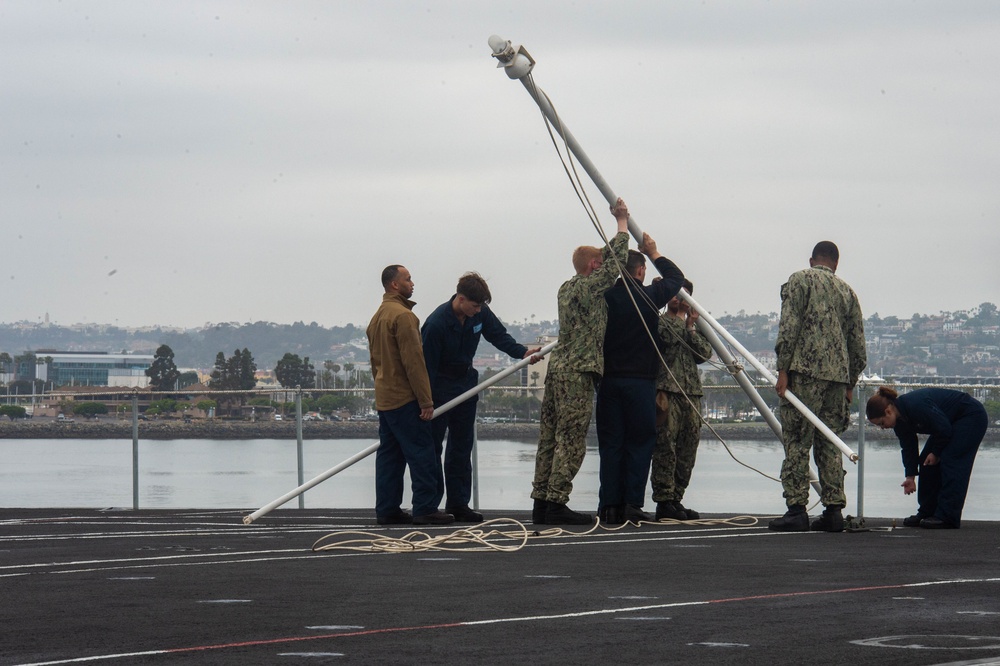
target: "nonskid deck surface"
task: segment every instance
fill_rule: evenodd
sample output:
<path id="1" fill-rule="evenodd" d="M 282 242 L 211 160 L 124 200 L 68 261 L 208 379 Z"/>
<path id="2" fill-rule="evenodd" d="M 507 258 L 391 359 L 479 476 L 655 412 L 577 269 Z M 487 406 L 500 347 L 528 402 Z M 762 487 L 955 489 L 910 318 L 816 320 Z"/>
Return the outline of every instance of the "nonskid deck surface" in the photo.
<path id="1" fill-rule="evenodd" d="M 277 510 L 246 527 L 242 510 L 130 511 L 0 509 L 0 665 L 33 663 L 212 664 L 441 664 L 462 663 L 517 664 L 895 664 L 1000 663 L 1000 523 L 967 521 L 961 530 L 892 529 L 890 519 L 867 519 L 868 530 L 841 534 L 770 532 L 762 519 L 699 525 L 646 525 L 615 530 L 571 528 L 564 534 L 534 536 L 527 512 L 485 512 L 487 519 L 512 518 L 523 522 L 529 536 L 521 545 L 516 522 L 489 524 L 510 537 L 491 537 L 489 543 L 509 550 L 472 551 L 472 539 L 401 553 L 336 550 L 313 552 L 313 544 L 356 538 L 364 548 L 375 536 L 339 534 L 350 529 L 403 538 L 411 528 L 375 526 L 371 510 Z M 423 530 L 435 538 L 474 526 L 460 525 Z"/>

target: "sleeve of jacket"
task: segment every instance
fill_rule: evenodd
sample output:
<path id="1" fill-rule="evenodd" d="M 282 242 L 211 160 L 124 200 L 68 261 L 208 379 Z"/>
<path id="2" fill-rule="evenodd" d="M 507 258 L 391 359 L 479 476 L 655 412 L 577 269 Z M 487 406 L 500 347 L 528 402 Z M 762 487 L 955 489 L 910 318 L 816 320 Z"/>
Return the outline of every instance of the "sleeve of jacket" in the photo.
<path id="1" fill-rule="evenodd" d="M 845 337 L 847 345 L 850 377 L 850 383 L 853 388 L 857 381 L 867 364 L 867 356 L 864 329 L 864 320 L 858 299 L 852 289 L 852 308 L 845 332 Z"/>
<path id="2" fill-rule="evenodd" d="M 483 324 L 482 335 L 495 347 L 513 358 L 521 359 L 527 351 L 527 347 L 516 342 L 499 319 L 485 303 L 481 310 Z"/>
<path id="3" fill-rule="evenodd" d="M 610 250 L 607 246 L 602 250 L 603 261 L 602 266 L 589 277 L 596 279 L 596 287 L 603 292 L 611 288 L 615 283 L 619 274 L 619 265 L 625 266 L 628 256 L 628 241 L 629 237 L 626 232 L 618 232 L 610 242 Z M 617 258 L 617 262 L 613 259 L 612 254 Z"/>
<path id="4" fill-rule="evenodd" d="M 660 310 L 673 298 L 678 294 L 683 285 L 684 276 L 681 270 L 668 258 L 661 256 L 654 261 L 654 265 L 662 278 L 661 280 L 653 282 L 646 288 L 647 293 Z"/>
<path id="5" fill-rule="evenodd" d="M 906 429 L 896 428 L 895 432 L 898 438 L 901 449 L 901 456 L 904 469 L 904 476 L 911 477 L 917 476 L 919 459 L 918 438 L 914 431 Z"/>
<path id="6" fill-rule="evenodd" d="M 706 337 L 700 331 L 686 331 L 686 340 L 696 364 L 700 364 L 709 360 L 712 356 L 714 350 Z"/>
<path id="7" fill-rule="evenodd" d="M 433 406 L 433 401 L 428 373 L 426 367 L 420 330 L 417 317 L 412 312 L 408 312 L 397 319 L 396 333 L 401 363 L 407 376 L 408 381 L 421 409 Z"/>
<path id="8" fill-rule="evenodd" d="M 432 316 L 425 321 L 421 331 L 422 344 L 425 368 L 430 386 L 434 386 L 440 362 L 444 337 L 444 331 L 440 322 Z"/>
<path id="9" fill-rule="evenodd" d="M 660 340 L 660 347 L 663 348 L 675 342 L 671 333 L 668 318 L 670 315 L 665 312 L 660 314 L 657 327 L 657 333 Z"/>
<path id="10" fill-rule="evenodd" d="M 777 370 L 782 371 L 787 371 L 791 368 L 792 358 L 801 332 L 801 310 L 804 303 L 805 294 L 800 294 L 791 278 L 787 283 L 781 287 L 781 309 L 778 334 L 775 346 L 775 350 L 777 357 Z"/>

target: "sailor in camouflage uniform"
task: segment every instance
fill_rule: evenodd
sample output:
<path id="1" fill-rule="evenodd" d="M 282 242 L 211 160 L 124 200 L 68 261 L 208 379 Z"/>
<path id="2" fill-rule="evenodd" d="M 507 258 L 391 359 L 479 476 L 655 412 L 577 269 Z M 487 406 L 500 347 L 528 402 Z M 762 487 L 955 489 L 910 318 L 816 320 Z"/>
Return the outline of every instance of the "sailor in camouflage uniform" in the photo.
<path id="1" fill-rule="evenodd" d="M 558 293 L 559 345 L 551 354 L 544 383 L 545 388 L 540 417 L 540 432 L 531 497 L 533 501 L 532 521 L 537 524 L 588 524 L 593 522 L 592 516 L 571 510 L 567 505 L 573 481 L 581 466 L 586 452 L 586 436 L 592 414 L 594 394 L 603 372 L 603 345 L 608 311 L 603 294 L 613 286 L 619 273 L 619 265 L 625 265 L 628 248 L 628 209 L 620 198 L 612 210 L 618 225 L 617 234 L 603 250 L 584 246 L 574 252 L 573 261 L 577 274 L 561 286 Z"/>
<path id="2" fill-rule="evenodd" d="M 838 532 L 844 529 L 842 510 L 846 505 L 843 464 L 840 450 L 825 438 L 803 415 L 784 398 L 785 390 L 790 390 L 835 433 L 842 433 L 849 424 L 848 409 L 854 387 L 867 362 L 861 309 L 856 295 L 849 285 L 835 275 L 840 252 L 834 243 L 823 240 L 814 247 L 809 269 L 793 273 L 781 290 L 782 305 L 778 336 L 775 347 L 779 375 L 775 390 L 781 398 L 779 414 L 782 424 L 785 455 L 780 476 L 788 509 L 785 515 L 770 522 L 770 529 L 781 531 L 808 531 L 810 526 L 806 510 L 809 488 L 809 452 L 811 448 L 817 466 L 824 512 L 811 526 L 812 530 Z"/>
<path id="3" fill-rule="evenodd" d="M 657 381 L 657 438 L 652 460 L 651 480 L 653 501 L 657 503 L 656 519 L 693 520 L 700 518 L 699 512 L 684 507 L 681 503 L 692 474 L 700 438 L 701 414 L 701 401 L 704 394 L 697 366 L 711 359 L 713 350 L 707 338 L 695 329 L 698 315 L 687 302 L 675 296 L 669 303 L 659 322 L 658 332 L 665 346 L 663 357 L 666 364 L 660 371 Z M 683 286 L 689 294 L 693 293 L 693 284 L 686 279 Z"/>

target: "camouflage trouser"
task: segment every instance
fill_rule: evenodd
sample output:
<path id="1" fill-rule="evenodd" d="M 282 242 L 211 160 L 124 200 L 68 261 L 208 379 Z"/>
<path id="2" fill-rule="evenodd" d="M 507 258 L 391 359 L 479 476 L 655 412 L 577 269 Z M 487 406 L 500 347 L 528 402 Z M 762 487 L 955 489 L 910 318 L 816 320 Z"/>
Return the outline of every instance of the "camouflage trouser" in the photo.
<path id="1" fill-rule="evenodd" d="M 599 377 L 593 373 L 560 373 L 546 376 L 540 420 L 540 432 L 531 497 L 535 499 L 567 504 L 572 490 L 572 482 L 581 467 L 586 451 L 586 437 L 592 415 L 595 389 Z"/>
<path id="2" fill-rule="evenodd" d="M 809 487 L 809 452 L 811 448 L 817 467 L 821 491 L 821 501 L 824 506 L 837 505 L 846 506 L 846 496 L 844 490 L 844 470 L 841 451 L 832 443 L 793 406 L 786 400 L 781 400 L 779 413 L 782 426 L 785 455 L 781 471 L 781 479 L 787 506 L 808 505 Z M 796 373 L 789 373 L 789 389 L 824 423 L 835 433 L 843 433 L 849 422 L 848 403 L 846 398 L 847 384 L 819 380 Z"/>
<path id="3" fill-rule="evenodd" d="M 667 411 L 665 423 L 657 427 L 656 445 L 653 453 L 651 472 L 652 498 L 654 502 L 682 500 L 692 474 L 700 438 L 701 413 L 701 396 L 689 396 L 694 408 L 682 394 L 667 393 Z"/>

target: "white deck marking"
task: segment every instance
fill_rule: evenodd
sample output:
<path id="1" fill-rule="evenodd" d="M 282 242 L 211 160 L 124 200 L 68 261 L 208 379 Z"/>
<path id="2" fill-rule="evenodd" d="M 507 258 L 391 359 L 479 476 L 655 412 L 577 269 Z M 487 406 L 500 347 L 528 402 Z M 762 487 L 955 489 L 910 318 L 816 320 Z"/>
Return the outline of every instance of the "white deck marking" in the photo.
<path id="1" fill-rule="evenodd" d="M 880 647 L 900 649 L 935 650 L 965 650 L 1000 649 L 1000 637 L 990 636 L 948 635 L 921 634 L 917 635 L 900 635 L 879 637 L 849 641 L 853 644 L 874 647 Z"/>
<path id="2" fill-rule="evenodd" d="M 830 594 L 845 594 L 874 591 L 972 583 L 1000 583 L 1000 578 L 973 579 L 939 580 L 887 585 L 780 593 L 694 601 L 669 603 L 623 608 L 601 609 L 545 615 L 521 616 L 471 621 L 462 621 L 419 626 L 392 627 L 310 636 L 298 636 L 267 638 L 258 640 L 126 653 L 116 653 L 25 664 L 17 666 L 53 666 L 65 664 L 122 659 L 130 657 L 207 651 L 301 642 L 309 640 L 319 640 L 415 631 L 522 622 L 531 622 L 588 617 L 693 606 L 701 606 L 724 603 L 736 603 Z M 937 649 L 991 649 L 1000 648 L 1000 637 L 951 637 L 972 641 L 988 641 L 988 643 L 964 648 L 932 648 Z M 912 641 L 906 645 L 881 645 L 885 641 L 913 638 L 902 636 L 892 636 L 855 641 L 851 643 L 889 647 L 914 647 Z M 943 637 L 922 636 L 923 640 Z"/>

